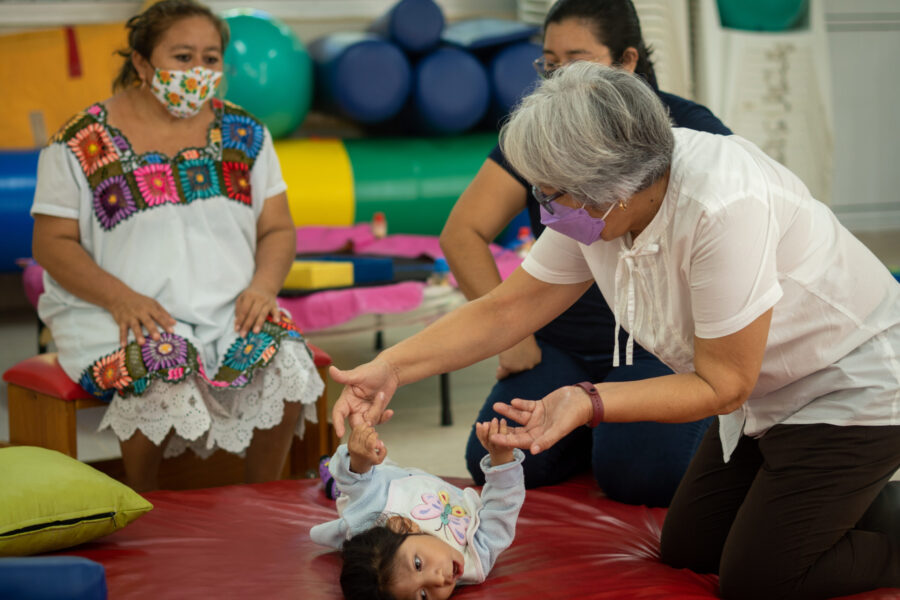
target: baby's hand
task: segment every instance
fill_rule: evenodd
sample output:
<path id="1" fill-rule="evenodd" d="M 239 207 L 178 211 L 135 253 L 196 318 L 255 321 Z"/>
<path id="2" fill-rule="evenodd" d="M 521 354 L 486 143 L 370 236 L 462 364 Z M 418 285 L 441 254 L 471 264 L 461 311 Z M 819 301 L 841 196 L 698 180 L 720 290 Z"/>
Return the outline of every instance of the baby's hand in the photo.
<path id="1" fill-rule="evenodd" d="M 381 464 L 386 457 L 387 451 L 383 442 L 379 439 L 374 427 L 365 423 L 361 423 L 353 427 L 348 442 L 348 450 L 350 457 L 350 471 L 360 474 L 368 472 L 373 465 Z"/>
<path id="2" fill-rule="evenodd" d="M 509 447 L 501 446 L 490 441 L 492 436 L 499 433 L 504 435 L 508 433 L 507 423 L 505 419 L 498 420 L 495 416 L 490 422 L 480 422 L 476 423 L 476 435 L 483 446 L 490 454 L 492 467 L 508 463 L 514 460 L 513 448 Z"/>

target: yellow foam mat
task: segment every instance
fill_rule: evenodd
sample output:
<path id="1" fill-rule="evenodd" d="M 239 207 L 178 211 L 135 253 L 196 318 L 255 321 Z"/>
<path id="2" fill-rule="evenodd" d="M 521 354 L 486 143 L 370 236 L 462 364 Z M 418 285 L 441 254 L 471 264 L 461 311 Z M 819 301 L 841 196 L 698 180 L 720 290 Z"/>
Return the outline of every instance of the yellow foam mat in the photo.
<path id="1" fill-rule="evenodd" d="M 351 286 L 354 282 L 353 274 L 354 270 L 352 262 L 331 261 L 295 261 L 292 266 L 283 286 L 286 289 L 317 289 L 333 287 Z"/>
<path id="2" fill-rule="evenodd" d="M 289 139 L 275 142 L 274 146 L 279 159 L 283 177 L 288 187 L 287 193 L 290 209 L 295 226 L 313 225 L 334 226 L 344 226 L 353 224 L 355 215 L 355 203 L 352 168 L 343 142 L 339 139 Z"/>

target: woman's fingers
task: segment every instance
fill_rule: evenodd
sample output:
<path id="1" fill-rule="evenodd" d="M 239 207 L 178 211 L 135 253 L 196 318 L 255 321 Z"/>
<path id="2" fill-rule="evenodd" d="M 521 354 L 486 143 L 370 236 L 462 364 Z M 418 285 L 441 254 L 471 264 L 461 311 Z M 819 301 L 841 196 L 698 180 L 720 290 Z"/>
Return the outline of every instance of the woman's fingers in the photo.
<path id="1" fill-rule="evenodd" d="M 380 424 L 384 422 L 382 419 L 388 403 L 388 402 L 385 392 L 379 391 L 376 395 L 374 400 L 366 411 L 365 416 L 367 422 L 374 424 Z"/>
<path id="2" fill-rule="evenodd" d="M 345 420 L 350 414 L 350 408 L 348 403 L 341 397 L 340 397 L 333 408 L 332 415 L 332 421 L 336 436 L 342 439 L 346 431 L 345 426 Z"/>
<path id="3" fill-rule="evenodd" d="M 329 373 L 335 382 L 346 385 L 350 383 L 350 375 L 353 371 L 344 371 L 333 365 L 329 367 Z"/>
<path id="4" fill-rule="evenodd" d="M 508 419 L 522 425 L 527 425 L 529 422 L 536 404 L 534 401 L 525 401 L 514 399 L 512 405 L 500 402 L 495 403 L 493 406 L 494 410 Z"/>
<path id="5" fill-rule="evenodd" d="M 533 435 L 527 431 L 524 427 L 509 428 L 506 434 L 500 433 L 496 433 L 490 436 L 490 442 L 498 446 L 505 447 L 528 449 L 535 441 Z"/>

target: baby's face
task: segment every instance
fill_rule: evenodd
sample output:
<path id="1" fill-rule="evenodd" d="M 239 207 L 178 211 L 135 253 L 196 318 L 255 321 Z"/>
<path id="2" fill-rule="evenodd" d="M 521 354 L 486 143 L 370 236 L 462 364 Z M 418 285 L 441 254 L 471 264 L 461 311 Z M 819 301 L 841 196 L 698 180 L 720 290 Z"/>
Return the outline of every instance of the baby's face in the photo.
<path id="1" fill-rule="evenodd" d="M 389 590 L 399 600 L 444 600 L 450 597 L 458 580 L 463 575 L 464 557 L 460 552 L 439 538 L 428 534 L 410 534 L 399 547 L 394 563 L 394 572 Z"/>

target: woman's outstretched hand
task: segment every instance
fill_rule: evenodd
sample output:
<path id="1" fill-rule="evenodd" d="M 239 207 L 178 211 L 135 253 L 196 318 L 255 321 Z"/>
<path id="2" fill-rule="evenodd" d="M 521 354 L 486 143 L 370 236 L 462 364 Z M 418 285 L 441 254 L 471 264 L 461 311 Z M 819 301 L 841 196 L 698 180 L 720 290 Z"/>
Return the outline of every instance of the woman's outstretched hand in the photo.
<path id="1" fill-rule="evenodd" d="M 345 430 L 345 419 L 349 419 L 351 427 L 356 427 L 364 423 L 374 426 L 388 421 L 393 414 L 392 410 L 386 408 L 398 386 L 397 378 L 388 362 L 376 356 L 374 360 L 350 370 L 342 370 L 332 365 L 329 371 L 332 379 L 344 387 L 332 411 L 333 424 L 337 437 L 343 437 Z"/>
<path id="2" fill-rule="evenodd" d="M 530 450 L 531 454 L 535 455 L 551 447 L 562 438 L 579 426 L 589 422 L 593 411 L 590 398 L 586 392 L 577 386 L 568 386 L 557 389 L 540 400 L 513 399 L 511 405 L 498 402 L 493 405 L 494 410 L 512 421 L 520 423 L 522 427 L 510 427 L 507 433 L 495 433 L 490 437 L 493 443 Z"/>

